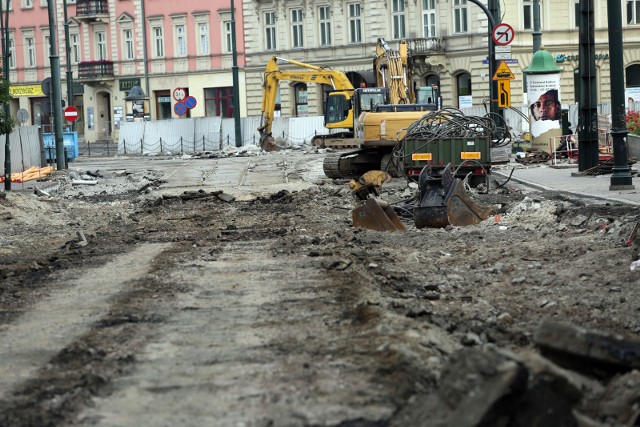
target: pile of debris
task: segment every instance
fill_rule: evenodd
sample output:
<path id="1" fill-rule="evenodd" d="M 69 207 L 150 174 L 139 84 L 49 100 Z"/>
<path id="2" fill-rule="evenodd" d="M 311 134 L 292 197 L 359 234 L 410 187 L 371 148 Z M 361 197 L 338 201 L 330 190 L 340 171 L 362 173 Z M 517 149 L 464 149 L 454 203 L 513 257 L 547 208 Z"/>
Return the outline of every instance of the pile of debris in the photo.
<path id="1" fill-rule="evenodd" d="M 590 331 L 576 326 L 544 320 L 533 339 L 541 353 L 531 350 L 515 353 L 499 349 L 494 346 L 463 348 L 452 355 L 440 378 L 438 391 L 418 396 L 394 418 L 393 426 L 421 425 L 440 426 L 475 427 L 494 426 L 637 426 L 640 420 L 640 342 Z"/>

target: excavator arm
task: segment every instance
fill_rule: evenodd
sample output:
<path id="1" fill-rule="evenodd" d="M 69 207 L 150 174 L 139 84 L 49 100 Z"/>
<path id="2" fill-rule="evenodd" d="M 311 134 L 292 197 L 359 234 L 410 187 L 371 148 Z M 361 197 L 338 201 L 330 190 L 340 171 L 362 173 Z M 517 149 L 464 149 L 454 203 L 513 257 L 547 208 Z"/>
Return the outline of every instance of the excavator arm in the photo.
<path id="1" fill-rule="evenodd" d="M 376 57 L 374 61 L 374 72 L 376 76 L 377 87 L 383 87 L 387 89 L 389 104 L 409 104 L 414 102 L 410 88 L 411 82 L 411 70 L 409 66 L 408 47 L 405 41 L 400 41 L 400 51 L 393 50 L 382 38 L 378 38 L 376 46 Z"/>
<path id="2" fill-rule="evenodd" d="M 277 95 L 280 81 L 302 82 L 329 85 L 335 90 L 347 92 L 350 97 L 354 90 L 353 86 L 345 74 L 341 72 L 328 68 L 316 66 L 274 56 L 267 64 L 264 76 L 263 89 L 263 96 L 261 109 L 262 115 L 260 125 L 258 129 L 261 135 L 260 140 L 261 146 L 266 149 L 277 149 L 272 137 L 272 129 Z M 280 70 L 279 66 L 279 62 L 287 63 L 305 68 L 305 70 Z M 348 118 L 345 122 L 349 120 L 353 121 L 352 114 L 348 114 Z"/>

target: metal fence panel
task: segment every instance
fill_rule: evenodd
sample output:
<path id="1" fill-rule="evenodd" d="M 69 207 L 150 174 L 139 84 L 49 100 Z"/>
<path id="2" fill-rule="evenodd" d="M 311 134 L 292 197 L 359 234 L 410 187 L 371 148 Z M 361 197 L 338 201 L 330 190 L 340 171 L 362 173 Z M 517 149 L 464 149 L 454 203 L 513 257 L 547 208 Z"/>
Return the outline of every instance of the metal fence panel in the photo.
<path id="1" fill-rule="evenodd" d="M 21 126 L 15 128 L 9 137 L 11 166 L 11 173 L 21 172 L 33 166 L 42 167 L 41 160 L 41 147 L 39 134 L 39 130 L 37 126 Z M 4 176 L 5 149 L 6 137 L 0 134 L 0 169 Z"/>
<path id="2" fill-rule="evenodd" d="M 287 135 L 289 127 L 289 123 L 290 117 L 276 117 L 273 122 L 272 129 L 272 135 L 277 141 L 281 141 L 283 143 L 287 141 Z"/>
<path id="3" fill-rule="evenodd" d="M 193 146 L 189 149 L 185 149 L 185 151 L 206 151 L 219 150 L 221 145 L 221 133 L 222 117 L 201 117 L 203 118 L 192 119 L 195 121 L 194 125 Z"/>
<path id="4" fill-rule="evenodd" d="M 122 122 L 119 132 L 118 149 L 118 153 L 122 154 L 135 153 L 142 154 L 144 151 L 144 140 L 145 126 L 146 122 Z"/>
<path id="5" fill-rule="evenodd" d="M 242 132 L 244 140 L 244 145 L 259 145 L 260 141 L 260 134 L 257 130 L 261 123 L 261 116 L 250 116 L 242 119 Z"/>
<path id="6" fill-rule="evenodd" d="M 324 120 L 323 116 L 311 116 L 309 117 L 295 117 L 289 119 L 289 123 L 288 138 L 291 144 L 296 145 L 311 144 L 311 141 L 316 134 L 328 134 L 327 130 L 324 126 L 323 122 Z"/>
<path id="7" fill-rule="evenodd" d="M 235 122 L 233 118 L 226 118 L 222 120 L 222 126 L 221 130 L 222 136 L 222 148 L 229 146 L 234 147 L 236 146 L 235 127 Z"/>
<path id="8" fill-rule="evenodd" d="M 145 149 L 147 153 L 177 153 L 182 151 L 185 145 L 188 146 L 193 144 L 194 131 L 196 119 L 186 119 L 174 119 L 162 120 L 154 122 L 146 122 L 145 131 Z"/>

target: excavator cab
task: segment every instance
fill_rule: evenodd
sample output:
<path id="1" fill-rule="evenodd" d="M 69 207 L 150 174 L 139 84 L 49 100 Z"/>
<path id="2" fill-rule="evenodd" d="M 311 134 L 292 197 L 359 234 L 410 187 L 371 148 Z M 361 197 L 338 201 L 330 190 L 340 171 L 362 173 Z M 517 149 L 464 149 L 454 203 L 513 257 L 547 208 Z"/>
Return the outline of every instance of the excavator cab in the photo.
<path id="1" fill-rule="evenodd" d="M 363 112 L 373 112 L 377 110 L 378 106 L 387 104 L 387 92 L 385 88 L 381 87 L 377 87 L 375 88 L 359 88 L 354 90 L 354 103 L 353 101 L 354 113 L 356 118 Z"/>
<path id="2" fill-rule="evenodd" d="M 324 126 L 329 129 L 334 128 L 351 128 L 353 125 L 353 112 L 351 106 L 352 93 L 341 91 L 337 91 L 335 92 L 330 92 L 326 102 L 324 121 Z"/>
<path id="3" fill-rule="evenodd" d="M 386 104 L 386 88 L 359 88 L 352 91 L 336 91 L 330 92 L 325 106 L 324 126 L 329 129 L 344 128 L 353 128 L 355 122 L 362 112 L 375 112 L 379 106 Z"/>

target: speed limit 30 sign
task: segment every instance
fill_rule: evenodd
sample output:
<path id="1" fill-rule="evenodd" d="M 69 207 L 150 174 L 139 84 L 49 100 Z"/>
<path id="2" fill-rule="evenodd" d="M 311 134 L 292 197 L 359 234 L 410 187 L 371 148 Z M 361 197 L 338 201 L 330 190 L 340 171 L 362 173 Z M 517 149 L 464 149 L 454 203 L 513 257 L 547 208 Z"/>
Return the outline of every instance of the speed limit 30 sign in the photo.
<path id="1" fill-rule="evenodd" d="M 173 95 L 174 99 L 179 102 L 184 100 L 186 97 L 187 96 L 186 91 L 184 88 L 176 88 L 175 90 L 174 88 Z"/>

